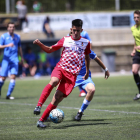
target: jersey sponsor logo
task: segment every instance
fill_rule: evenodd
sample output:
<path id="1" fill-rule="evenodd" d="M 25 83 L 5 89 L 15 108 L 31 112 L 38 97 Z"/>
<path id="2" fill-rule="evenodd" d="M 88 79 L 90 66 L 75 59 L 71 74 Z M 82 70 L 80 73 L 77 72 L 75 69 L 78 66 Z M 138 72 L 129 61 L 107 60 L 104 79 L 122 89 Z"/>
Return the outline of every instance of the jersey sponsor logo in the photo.
<path id="1" fill-rule="evenodd" d="M 72 50 L 77 52 L 78 53 L 82 53 L 84 50 L 83 49 L 78 47 L 76 45 L 71 47 Z"/>

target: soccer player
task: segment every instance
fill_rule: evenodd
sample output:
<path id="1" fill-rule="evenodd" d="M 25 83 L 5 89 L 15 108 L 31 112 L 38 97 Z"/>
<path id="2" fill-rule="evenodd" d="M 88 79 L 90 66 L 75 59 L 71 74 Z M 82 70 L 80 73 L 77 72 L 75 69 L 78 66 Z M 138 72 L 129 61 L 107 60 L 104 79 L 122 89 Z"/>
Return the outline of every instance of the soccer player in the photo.
<path id="1" fill-rule="evenodd" d="M 50 53 L 51 53 L 63 47 L 63 49 L 60 61 L 58 62 L 51 75 L 51 79 L 49 83 L 43 90 L 37 105 L 34 110 L 34 114 L 39 115 L 42 106 L 45 101 L 50 94 L 53 88 L 58 85 L 57 89 L 50 104 L 49 104 L 41 117 L 37 123 L 37 127 L 44 128 L 47 126 L 42 123 L 47 119 L 51 110 L 55 109 L 59 103 L 63 100 L 63 98 L 68 96 L 71 92 L 75 84 L 76 78 L 81 68 L 84 59 L 85 57 L 86 71 L 86 72 L 82 79 L 87 79 L 89 74 L 89 65 L 90 59 L 89 61 L 90 46 L 90 42 L 86 39 L 82 38 L 80 35 L 83 29 L 82 28 L 83 23 L 81 19 L 76 19 L 72 21 L 72 29 L 71 27 L 72 35 L 70 36 L 65 36 L 54 45 L 50 47 L 46 46 L 43 44 L 37 39 L 32 43 L 36 44 L 42 48 L 45 52 Z"/>
<path id="2" fill-rule="evenodd" d="M 136 94 L 136 95 L 133 99 L 133 100 L 137 100 L 140 99 L 140 78 L 138 73 L 140 66 L 140 11 L 134 11 L 134 20 L 136 24 L 135 25 L 131 27 L 131 30 L 135 40 L 135 42 L 133 50 L 131 53 L 131 55 L 133 58 L 132 70 L 135 82 L 138 88 L 138 94 Z"/>
<path id="3" fill-rule="evenodd" d="M 6 99 L 14 99 L 14 97 L 11 97 L 11 94 L 14 89 L 15 85 L 15 82 L 16 76 L 18 73 L 18 50 L 21 56 L 21 60 L 23 63 L 23 58 L 21 46 L 20 36 L 14 33 L 15 28 L 15 24 L 13 22 L 9 22 L 7 26 L 7 28 L 8 32 L 3 34 L 0 39 L 0 49 L 4 49 L 4 54 L 3 58 L 1 71 L 0 76 L 0 92 L 1 94 L 1 89 L 7 76 L 8 76 L 8 71 L 9 71 L 11 75 L 10 76 L 10 80 L 11 78 L 7 94 Z"/>
<path id="4" fill-rule="evenodd" d="M 84 75 L 86 71 L 85 63 L 83 61 L 83 64 L 79 74 L 77 77 L 76 82 L 74 87 L 75 87 L 79 86 L 80 88 L 81 89 L 85 91 L 86 95 L 85 99 L 83 101 L 82 105 L 80 109 L 75 117 L 76 122 L 77 121 L 80 121 L 82 117 L 83 113 L 90 103 L 92 99 L 95 92 L 95 85 L 91 78 L 91 73 L 89 69 L 89 75 L 88 79 L 84 80 L 82 78 Z M 102 62 L 92 50 L 91 49 L 90 58 L 95 60 L 105 71 L 105 78 L 106 80 L 109 76 L 110 75 L 108 70 Z"/>

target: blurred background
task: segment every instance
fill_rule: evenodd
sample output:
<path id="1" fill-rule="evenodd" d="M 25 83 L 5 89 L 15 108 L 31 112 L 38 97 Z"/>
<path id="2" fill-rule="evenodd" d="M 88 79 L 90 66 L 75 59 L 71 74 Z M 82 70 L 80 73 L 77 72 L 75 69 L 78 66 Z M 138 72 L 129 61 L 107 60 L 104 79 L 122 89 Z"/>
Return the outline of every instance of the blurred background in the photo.
<path id="1" fill-rule="evenodd" d="M 83 29 L 87 31 L 92 41 L 92 49 L 98 56 L 108 68 L 112 72 L 131 72 L 132 59 L 130 54 L 133 49 L 134 41 L 130 28 L 134 25 L 133 14 L 134 11 L 139 9 L 140 0 L 75 0 L 37 0 L 0 0 L 0 35 L 6 32 L 7 28 L 7 23 L 12 20 L 16 25 L 16 29 L 15 33 L 19 34 L 21 37 L 21 41 L 24 54 L 24 57 L 29 64 L 31 64 L 32 71 L 28 68 L 23 68 L 19 64 L 19 77 L 31 76 L 35 76 L 50 75 L 53 69 L 60 58 L 61 50 L 59 50 L 51 54 L 47 54 L 40 50 L 40 48 L 32 43 L 34 39 L 38 39 L 46 45 L 50 46 L 56 43 L 60 39 L 68 34 L 70 30 L 71 26 L 71 21 L 76 18 L 82 19 L 84 24 Z M 93 73 L 102 72 L 101 68 L 92 60 L 90 68 Z M 0 50 L 0 62 L 2 58 L 2 50 Z"/>

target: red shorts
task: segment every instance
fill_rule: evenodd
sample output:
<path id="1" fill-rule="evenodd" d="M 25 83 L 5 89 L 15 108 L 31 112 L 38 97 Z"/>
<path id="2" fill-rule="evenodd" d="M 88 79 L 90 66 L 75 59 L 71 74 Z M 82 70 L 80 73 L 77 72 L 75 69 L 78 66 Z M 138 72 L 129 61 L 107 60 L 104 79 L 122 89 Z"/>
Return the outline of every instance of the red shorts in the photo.
<path id="1" fill-rule="evenodd" d="M 73 74 L 69 72 L 64 70 L 64 69 L 57 67 L 56 66 L 52 72 L 51 77 L 56 77 L 60 79 L 60 80 L 57 90 L 60 90 L 63 94 L 64 92 L 64 97 L 66 97 L 70 94 L 74 87 L 77 76 L 76 74 Z"/>

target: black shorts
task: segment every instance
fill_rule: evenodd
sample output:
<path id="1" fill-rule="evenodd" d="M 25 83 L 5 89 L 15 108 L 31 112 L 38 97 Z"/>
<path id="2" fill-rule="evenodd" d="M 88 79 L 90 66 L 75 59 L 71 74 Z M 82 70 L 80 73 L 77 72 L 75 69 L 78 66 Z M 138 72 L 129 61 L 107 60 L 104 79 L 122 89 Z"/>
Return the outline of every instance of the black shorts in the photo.
<path id="1" fill-rule="evenodd" d="M 136 53 L 134 57 L 133 58 L 133 64 L 140 64 L 140 52 L 135 51 L 137 52 Z"/>

